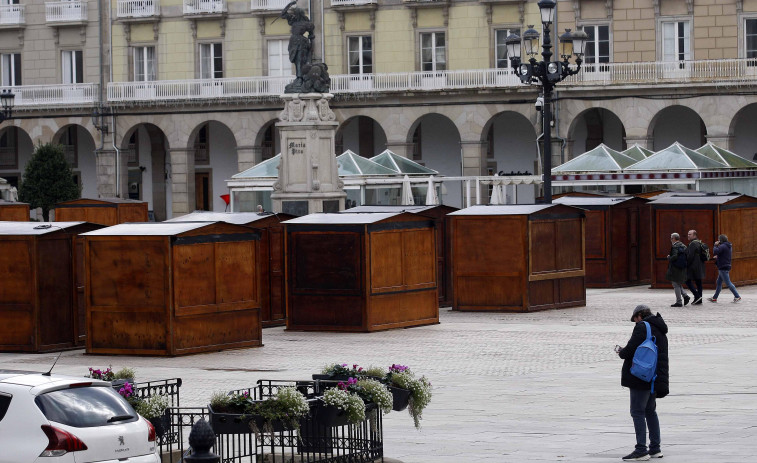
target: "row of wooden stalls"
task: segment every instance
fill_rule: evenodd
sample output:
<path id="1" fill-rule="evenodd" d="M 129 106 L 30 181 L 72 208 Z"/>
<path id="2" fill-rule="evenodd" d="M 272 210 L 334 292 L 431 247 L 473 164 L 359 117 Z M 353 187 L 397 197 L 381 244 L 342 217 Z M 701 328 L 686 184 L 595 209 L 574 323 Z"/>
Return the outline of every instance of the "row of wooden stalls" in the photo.
<path id="1" fill-rule="evenodd" d="M 89 353 L 175 355 L 238 347 L 262 346 L 262 327 L 285 323 L 289 329 L 361 332 L 439 323 L 439 306 L 472 311 L 527 311 L 585 305 L 587 286 L 614 286 L 649 283 L 654 287 L 669 287 L 664 278 L 670 233 L 695 228 L 708 244 L 723 232 L 735 243 L 732 277 L 737 285 L 757 282 L 757 244 L 748 239 L 756 221 L 757 199 L 742 195 L 695 195 L 665 194 L 653 199 L 631 197 L 563 196 L 550 205 L 473 206 L 459 211 L 445 206 L 364 206 L 336 214 L 314 214 L 297 218 L 277 214 L 199 212 L 161 223 L 126 223 L 108 227 L 81 221 L 44 223 L 28 222 L 0 222 L 0 329 L 0 351 L 47 351 L 86 346 Z M 708 284 L 715 280 L 714 264 L 708 263 Z"/>

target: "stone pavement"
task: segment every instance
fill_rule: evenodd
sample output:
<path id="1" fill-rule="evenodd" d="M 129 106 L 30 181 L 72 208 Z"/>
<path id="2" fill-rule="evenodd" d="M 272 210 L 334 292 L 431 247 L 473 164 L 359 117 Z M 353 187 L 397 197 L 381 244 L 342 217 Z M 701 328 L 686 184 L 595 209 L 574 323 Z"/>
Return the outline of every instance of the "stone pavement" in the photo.
<path id="1" fill-rule="evenodd" d="M 440 325 L 366 334 L 288 332 L 281 328 L 264 329 L 264 347 L 171 358 L 84 355 L 83 350 L 64 352 L 54 372 L 85 375 L 89 366 L 136 367 L 139 380 L 182 377 L 182 406 L 204 406 L 213 391 L 252 386 L 257 379 L 304 379 L 327 363 L 340 362 L 386 366 L 400 362 L 429 377 L 436 388 L 420 432 L 414 429 L 406 412 L 392 413 L 385 418 L 385 456 L 407 463 L 444 462 L 615 462 L 633 449 L 634 437 L 628 402 L 628 391 L 619 385 L 621 362 L 613 351 L 614 344 L 625 344 L 632 330 L 631 311 L 637 303 L 646 303 L 662 314 L 670 328 L 671 395 L 657 402 L 663 440 L 664 462 L 743 463 L 757 460 L 757 286 L 738 288 L 745 302 L 732 305 L 727 289 L 718 304 L 669 308 L 674 299 L 673 290 L 652 290 L 642 286 L 622 289 L 587 290 L 587 307 L 522 314 L 500 313 L 463 313 L 442 309 Z M 0 354 L 0 367 L 45 371 L 56 356 L 52 354 Z"/>

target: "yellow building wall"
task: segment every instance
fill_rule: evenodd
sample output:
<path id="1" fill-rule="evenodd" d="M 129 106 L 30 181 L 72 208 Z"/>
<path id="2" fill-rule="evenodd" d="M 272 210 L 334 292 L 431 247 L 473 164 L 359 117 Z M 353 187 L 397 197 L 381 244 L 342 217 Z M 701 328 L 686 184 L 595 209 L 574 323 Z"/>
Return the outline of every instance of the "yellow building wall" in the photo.
<path id="1" fill-rule="evenodd" d="M 408 72 L 416 70 L 417 53 L 415 49 L 415 39 L 411 22 L 411 12 L 409 8 L 399 8 L 376 11 L 376 29 L 374 33 L 374 57 L 376 73 Z"/>
<path id="2" fill-rule="evenodd" d="M 448 69 L 452 70 L 475 69 L 482 69 L 491 67 L 490 58 L 492 51 L 490 44 L 491 34 L 486 20 L 485 9 L 484 5 L 464 3 L 459 7 L 451 8 L 449 13 L 448 42 Z"/>
<path id="3" fill-rule="evenodd" d="M 172 80 L 193 79 L 197 77 L 195 71 L 195 45 L 192 36 L 189 21 L 171 21 L 161 22 L 161 27 L 159 53 L 159 62 L 158 71 L 160 80 Z"/>

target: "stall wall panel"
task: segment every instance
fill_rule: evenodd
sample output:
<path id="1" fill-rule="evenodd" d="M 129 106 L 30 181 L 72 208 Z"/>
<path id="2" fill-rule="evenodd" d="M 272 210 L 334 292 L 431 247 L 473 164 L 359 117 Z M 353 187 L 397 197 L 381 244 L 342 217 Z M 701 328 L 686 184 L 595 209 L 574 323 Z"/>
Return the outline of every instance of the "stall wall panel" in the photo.
<path id="1" fill-rule="evenodd" d="M 555 231 L 553 236 L 555 253 L 555 271 L 575 270 L 583 270 L 584 248 L 584 244 L 582 241 L 582 220 L 559 220 L 552 223 Z M 535 250 L 538 255 L 539 252 L 538 245 L 542 242 L 537 241 L 535 244 Z"/>
<path id="2" fill-rule="evenodd" d="M 175 294 L 176 314 L 180 316 L 184 308 L 210 305 L 216 302 L 216 281 L 214 264 L 215 260 L 213 243 L 204 243 L 202 244 L 176 246 L 172 248 L 174 267 L 173 271 Z"/>
<path id="3" fill-rule="evenodd" d="M 361 296 L 317 295 L 295 295 L 291 296 L 291 308 L 296 306 L 297 310 L 291 310 L 288 316 L 291 327 L 295 329 L 299 326 L 325 326 L 348 327 L 354 328 L 362 326 L 362 314 L 363 302 Z"/>
<path id="4" fill-rule="evenodd" d="M 553 272 L 557 269 L 558 262 L 556 241 L 560 235 L 556 235 L 556 225 L 554 221 L 542 221 L 529 221 L 531 238 L 530 241 L 531 251 L 529 255 L 531 267 L 531 274 L 535 274 Z"/>
<path id="5" fill-rule="evenodd" d="M 249 302 L 251 308 L 259 305 L 258 288 L 256 268 L 257 257 L 256 252 L 258 241 L 248 241 L 244 242 L 215 243 L 216 265 L 216 275 L 218 294 L 218 304 L 241 302 Z"/>
<path id="6" fill-rule="evenodd" d="M 559 301 L 557 293 L 558 289 L 556 280 L 543 280 L 539 281 L 533 281 L 529 282 L 529 286 L 530 306 L 537 309 L 541 306 L 553 306 Z"/>
<path id="7" fill-rule="evenodd" d="M 525 248 L 524 243 L 523 218 L 504 217 L 480 218 L 470 219 L 461 217 L 454 220 L 454 237 L 455 241 L 453 261 L 455 275 L 494 274 L 520 269 L 525 258 L 524 254 Z"/>
<path id="8" fill-rule="evenodd" d="M 44 239 L 38 241 L 38 292 L 40 312 L 39 321 L 40 345 L 49 345 L 65 343 L 74 343 L 73 335 L 74 331 L 74 315 L 72 295 L 73 269 L 71 265 L 60 265 L 61 262 L 70 262 L 72 239 L 66 236 L 59 239 Z M 43 310 L 54 306 L 55 310 Z"/>
<path id="9" fill-rule="evenodd" d="M 148 203 L 140 203 L 142 204 L 124 205 L 120 205 L 119 210 L 120 212 L 119 223 L 134 222 L 144 222 L 149 219 L 148 212 Z"/>
<path id="10" fill-rule="evenodd" d="M 403 289 L 403 273 L 411 271 L 403 266 L 403 240 L 402 233 L 398 231 L 388 232 L 375 232 L 370 234 L 371 245 L 370 246 L 370 262 L 371 288 L 372 292 L 382 292 Z"/>
<path id="11" fill-rule="evenodd" d="M 167 346 L 165 327 L 165 312 L 140 312 L 137 317 L 133 312 L 90 312 L 90 325 L 91 330 L 88 334 L 88 345 L 102 353 L 112 353 L 142 351 L 138 353 L 148 353 L 144 351 L 154 351 L 158 353 L 166 350 Z"/>
<path id="12" fill-rule="evenodd" d="M 75 286 L 74 299 L 74 303 L 76 318 L 76 328 L 77 342 L 83 344 L 86 336 L 86 307 L 85 284 L 86 277 L 85 258 L 85 241 L 84 237 L 79 236 L 74 238 L 74 282 Z"/>
<path id="13" fill-rule="evenodd" d="M 267 320 L 279 320 L 284 319 L 286 315 L 285 300 L 285 279 L 284 256 L 284 233 L 282 229 L 278 228 L 270 228 L 266 231 L 268 235 L 268 248 L 269 252 L 267 261 L 271 263 L 267 266 L 263 264 L 262 268 L 267 268 L 270 273 L 267 279 L 261 281 L 269 281 L 270 318 Z M 260 259 L 266 259 L 262 255 Z"/>
<path id="14" fill-rule="evenodd" d="M 0 221 L 23 221 L 28 222 L 30 219 L 30 208 L 28 204 L 7 204 L 3 205 L 0 205 Z"/>
<path id="15" fill-rule="evenodd" d="M 631 241 L 631 235 L 637 234 L 630 232 L 630 210 L 626 208 L 616 208 L 611 211 L 610 235 L 608 238 L 613 244 L 612 251 L 612 255 L 608 256 L 609 272 L 613 283 L 616 284 L 628 283 L 631 279 L 631 274 L 630 265 L 637 265 L 637 260 L 631 256 L 639 251 Z M 589 245 L 589 235 L 587 231 L 587 249 Z M 587 219 L 587 228 L 588 230 L 588 217 Z"/>
<path id="16" fill-rule="evenodd" d="M 559 293 L 559 303 L 564 304 L 575 305 L 575 303 L 585 303 L 586 297 L 584 277 L 575 277 L 571 278 L 566 278 L 558 279 L 557 281 Z"/>
<path id="17" fill-rule="evenodd" d="M 91 287 L 89 305 L 96 307 L 128 307 L 144 311 L 164 309 L 167 290 L 166 283 L 167 260 L 164 240 L 89 240 L 89 282 Z"/>
<path id="18" fill-rule="evenodd" d="M 606 226 L 606 220 L 607 210 L 593 210 L 585 212 L 586 216 L 586 259 L 607 259 L 605 228 Z"/>
<path id="19" fill-rule="evenodd" d="M 217 345 L 219 349 L 229 344 L 237 344 L 254 346 L 261 345 L 261 338 L 259 334 L 252 339 L 250 333 L 257 333 L 261 332 L 260 320 L 258 310 L 219 312 L 210 317 L 206 315 L 197 316 L 177 317 L 174 323 L 174 348 L 178 354 L 183 350 L 199 349 L 206 351 Z"/>
<path id="20" fill-rule="evenodd" d="M 0 315 L 2 318 L 2 324 L 0 324 L 0 346 L 16 347 L 20 350 L 31 350 L 33 333 L 35 332 L 34 319 L 31 306 L 27 308 L 18 307 L 14 308 L 0 308 Z"/>
<path id="21" fill-rule="evenodd" d="M 289 281 L 293 284 L 292 291 L 308 290 L 346 292 L 359 292 L 361 288 L 362 273 L 360 264 L 361 260 L 361 234 L 349 233 L 295 233 L 291 234 L 292 244 L 290 254 L 293 258 L 293 278 Z"/>
<path id="22" fill-rule="evenodd" d="M 523 283 L 523 278 L 521 274 L 514 273 L 506 276 L 501 275 L 497 276 L 462 276 L 457 278 L 457 285 L 456 290 L 458 291 L 457 302 L 459 306 L 483 306 L 488 307 L 515 306 L 519 307 L 523 305 L 522 287 Z"/>
<path id="23" fill-rule="evenodd" d="M 438 314 L 436 307 L 438 303 L 436 291 L 422 291 L 420 292 L 397 294 L 387 294 L 376 296 L 371 298 L 370 325 L 382 328 L 382 325 L 401 325 L 410 318 L 415 321 L 420 320 L 437 318 Z"/>
<path id="24" fill-rule="evenodd" d="M 429 228 L 418 230 L 405 230 L 401 233 L 403 256 L 402 262 L 404 285 L 406 289 L 414 289 L 422 287 L 432 287 L 436 285 L 436 276 L 435 263 L 436 259 L 435 250 L 435 236 L 434 229 Z"/>
<path id="25" fill-rule="evenodd" d="M 21 240 L 7 239 L 0 242 L 0 282 L 0 305 L 24 305 L 30 308 L 33 303 L 35 293 L 32 260 L 32 247 L 34 243 L 31 239 Z"/>

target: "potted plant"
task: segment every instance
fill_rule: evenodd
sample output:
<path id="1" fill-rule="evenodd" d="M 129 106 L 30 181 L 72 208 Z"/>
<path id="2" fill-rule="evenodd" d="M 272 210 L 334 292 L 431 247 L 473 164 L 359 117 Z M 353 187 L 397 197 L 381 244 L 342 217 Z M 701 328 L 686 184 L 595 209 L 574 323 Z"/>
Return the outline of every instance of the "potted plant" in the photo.
<path id="1" fill-rule="evenodd" d="M 113 378 L 111 381 L 114 388 L 119 388 L 128 382 L 134 385 L 134 379 L 136 376 L 136 371 L 131 368 L 125 367 L 120 370 L 114 373 L 113 374 Z"/>
<path id="2" fill-rule="evenodd" d="M 391 394 L 385 385 L 375 379 L 363 378 L 364 379 L 349 378 L 347 382 L 341 382 L 336 386 L 340 389 L 348 391 L 357 394 L 364 402 L 367 406 L 368 412 L 373 408 L 378 408 L 385 414 L 391 411 L 393 399 Z"/>
<path id="3" fill-rule="evenodd" d="M 356 424 L 365 420 L 366 412 L 365 402 L 356 394 L 340 388 L 330 388 L 324 392 L 323 397 L 321 397 L 315 410 L 314 419 L 321 424 L 328 427 L 341 426 L 351 423 Z"/>
<path id="4" fill-rule="evenodd" d="M 393 396 L 393 411 L 401 411 L 407 408 L 411 394 L 410 390 L 400 386 L 396 382 L 392 380 L 393 374 L 409 371 L 408 367 L 403 365 L 393 364 L 389 369 L 382 379 L 387 385 Z"/>
<path id="5" fill-rule="evenodd" d="M 162 395 L 154 395 L 139 402 L 135 408 L 136 412 L 149 421 L 153 426 L 158 437 L 162 437 L 170 428 L 170 416 L 166 413 L 169 405 L 169 400 L 168 396 Z"/>
<path id="6" fill-rule="evenodd" d="M 286 429 L 290 429 L 299 430 L 299 423 L 302 418 L 309 413 L 310 407 L 304 395 L 294 387 L 283 387 L 278 389 L 274 396 L 261 401 L 253 401 L 249 409 L 249 412 L 253 418 L 250 422 L 250 427 L 254 433 L 280 431 Z"/>
<path id="7" fill-rule="evenodd" d="M 422 418 L 422 412 L 430 402 L 432 394 L 432 386 L 425 376 L 418 378 L 406 367 L 403 369 L 397 369 L 391 370 L 386 379 L 395 387 L 401 388 L 409 391 L 408 409 L 409 413 L 413 419 L 415 427 L 420 430 L 420 421 Z"/>
<path id="8" fill-rule="evenodd" d="M 135 391 L 131 383 L 125 382 L 122 387 L 119 388 L 117 392 L 134 408 L 136 409 L 142 400 L 137 396 Z"/>
<path id="9" fill-rule="evenodd" d="M 109 365 L 109 367 L 105 369 L 93 369 L 91 366 L 89 369 L 89 374 L 85 377 L 96 379 L 113 382 L 114 377 L 114 373 Z"/>
<path id="10" fill-rule="evenodd" d="M 208 406 L 211 426 L 216 434 L 242 434 L 251 432 L 249 424 L 251 416 L 246 414 L 251 402 L 248 392 L 236 393 L 231 393 L 217 392 L 212 395 Z"/>
<path id="11" fill-rule="evenodd" d="M 322 370 L 320 374 L 313 374 L 312 377 L 315 380 L 322 380 L 345 381 L 352 377 L 353 378 L 364 375 L 363 368 L 358 366 L 357 364 L 353 364 L 351 368 L 345 363 L 340 364 L 333 364 L 325 366 Z"/>

